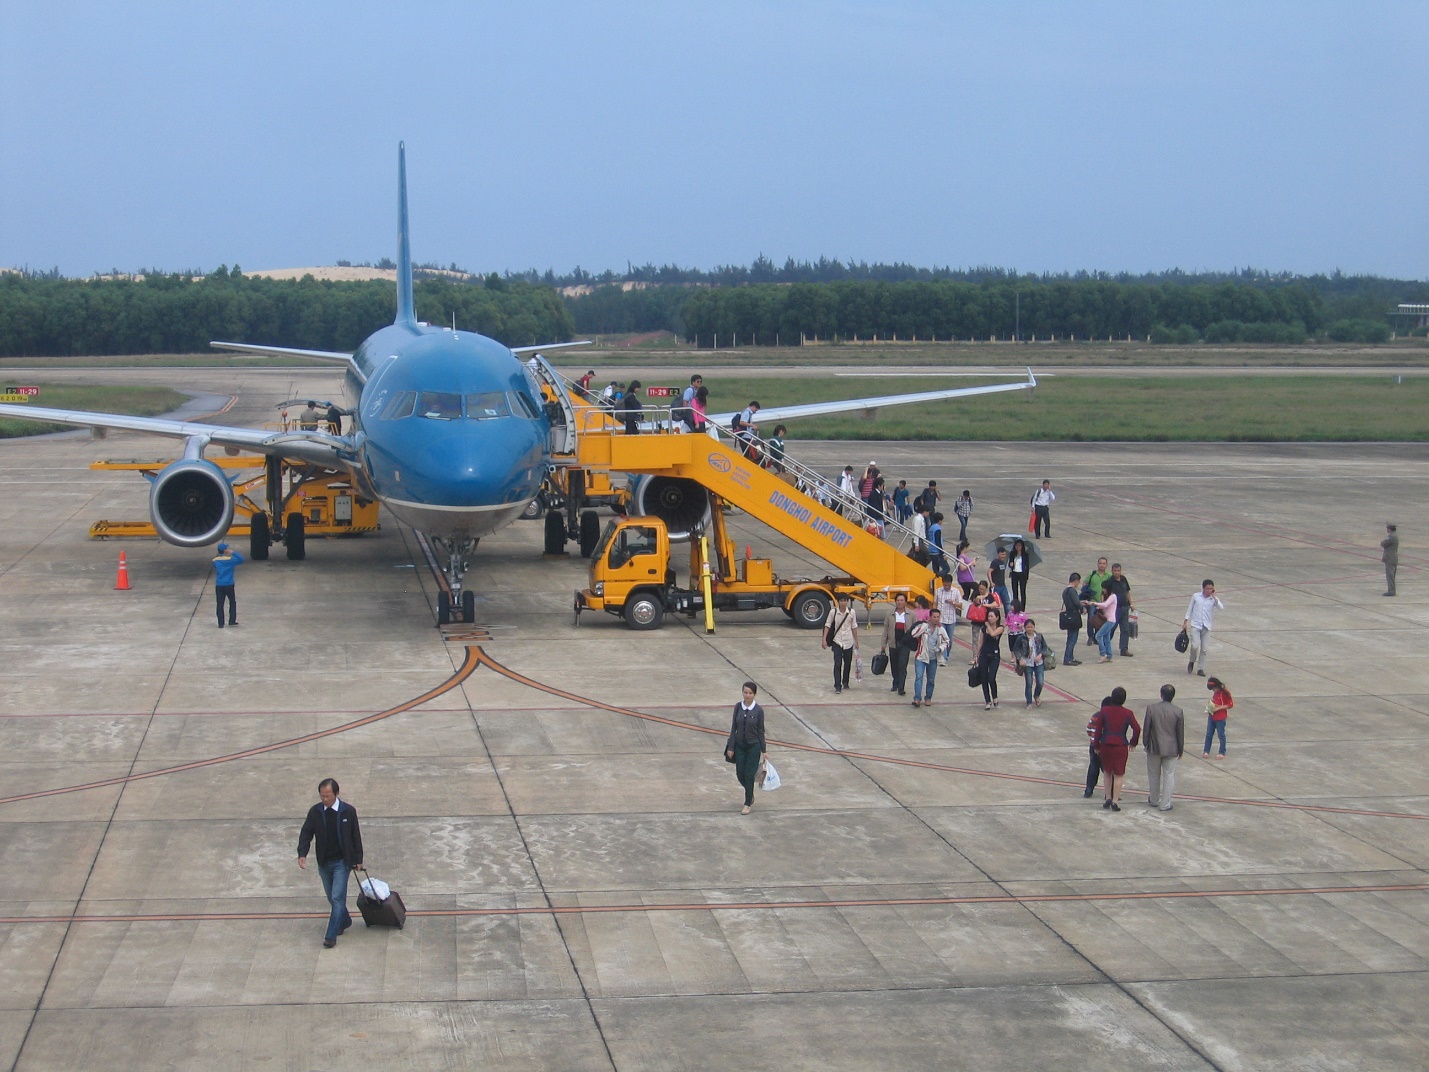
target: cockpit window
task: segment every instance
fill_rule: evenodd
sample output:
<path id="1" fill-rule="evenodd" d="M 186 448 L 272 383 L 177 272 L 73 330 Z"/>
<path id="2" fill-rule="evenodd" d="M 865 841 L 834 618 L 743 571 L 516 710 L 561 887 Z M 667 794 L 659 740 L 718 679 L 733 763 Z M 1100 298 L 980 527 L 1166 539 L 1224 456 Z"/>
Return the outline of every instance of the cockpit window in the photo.
<path id="1" fill-rule="evenodd" d="M 520 391 L 511 391 L 510 395 L 512 402 L 512 410 L 534 420 L 541 416 L 541 412 L 527 395 Z"/>
<path id="2" fill-rule="evenodd" d="M 419 397 L 417 411 L 419 415 L 430 419 L 449 420 L 460 419 L 462 412 L 461 395 L 454 393 L 423 391 Z"/>
<path id="3" fill-rule="evenodd" d="M 416 393 L 412 391 L 398 391 L 392 393 L 378 415 L 379 419 L 390 420 L 408 417 L 412 414 L 416 398 Z"/>
<path id="4" fill-rule="evenodd" d="M 510 416 L 511 412 L 504 392 L 495 391 L 470 394 L 466 395 L 466 414 L 468 419 L 479 420 Z"/>

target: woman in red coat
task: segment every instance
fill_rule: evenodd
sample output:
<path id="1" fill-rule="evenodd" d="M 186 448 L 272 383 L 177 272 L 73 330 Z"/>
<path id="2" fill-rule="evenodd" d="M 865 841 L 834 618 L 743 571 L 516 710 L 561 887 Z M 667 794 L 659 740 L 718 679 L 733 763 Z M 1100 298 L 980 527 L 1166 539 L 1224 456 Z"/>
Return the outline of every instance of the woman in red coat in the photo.
<path id="1" fill-rule="evenodd" d="M 1140 726 L 1133 712 L 1125 706 L 1127 695 L 1124 688 L 1116 687 L 1109 697 L 1110 703 L 1103 706 L 1092 719 L 1093 737 L 1106 779 L 1106 797 L 1102 808 L 1120 812 L 1119 800 L 1123 786 L 1128 752 L 1137 747 L 1140 739 Z M 1127 735 L 1128 728 L 1130 732 L 1129 741 Z"/>

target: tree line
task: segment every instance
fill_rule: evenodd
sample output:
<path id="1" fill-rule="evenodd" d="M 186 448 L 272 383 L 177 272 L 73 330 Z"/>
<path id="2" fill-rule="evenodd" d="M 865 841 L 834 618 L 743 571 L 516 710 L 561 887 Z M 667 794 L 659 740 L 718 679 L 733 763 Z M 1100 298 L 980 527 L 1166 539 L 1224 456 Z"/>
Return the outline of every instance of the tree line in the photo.
<path id="1" fill-rule="evenodd" d="M 71 280 L 33 274 L 0 274 L 0 357 L 199 352 L 212 340 L 231 340 L 308 349 L 350 351 L 375 330 L 392 322 L 396 303 L 394 283 L 385 281 L 272 280 L 222 268 L 203 276 L 151 272 L 138 279 Z M 414 288 L 417 316 L 422 320 L 480 332 L 511 346 L 568 341 L 575 331 L 570 312 L 552 289 L 498 277 L 477 285 L 434 279 L 417 281 Z"/>
<path id="2" fill-rule="evenodd" d="M 626 291 L 610 286 L 567 301 L 580 333 L 670 330 L 700 345 L 796 345 L 804 338 L 855 340 L 892 339 L 946 340 L 1039 339 L 1151 338 L 1154 342 L 1298 342 L 1322 334 L 1362 341 L 1381 341 L 1390 335 L 1384 312 L 1390 294 L 1355 291 L 1326 295 L 1308 280 L 1271 285 L 1225 280 L 1217 283 L 1123 282 L 1105 278 L 1043 280 L 1025 277 L 974 282 L 942 280 L 900 282 L 858 281 L 724 287 L 656 287 Z"/>

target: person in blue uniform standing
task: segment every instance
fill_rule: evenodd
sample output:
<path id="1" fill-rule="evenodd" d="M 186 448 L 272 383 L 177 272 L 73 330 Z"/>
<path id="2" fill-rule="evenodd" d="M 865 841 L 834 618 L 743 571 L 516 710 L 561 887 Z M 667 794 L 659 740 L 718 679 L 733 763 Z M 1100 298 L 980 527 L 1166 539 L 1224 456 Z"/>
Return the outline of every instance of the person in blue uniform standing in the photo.
<path id="1" fill-rule="evenodd" d="M 213 560 L 215 575 L 215 584 L 217 623 L 219 628 L 224 628 L 224 605 L 228 604 L 228 625 L 237 626 L 234 568 L 245 561 L 242 555 L 230 549 L 228 543 L 220 542 L 216 549 L 218 553 Z"/>

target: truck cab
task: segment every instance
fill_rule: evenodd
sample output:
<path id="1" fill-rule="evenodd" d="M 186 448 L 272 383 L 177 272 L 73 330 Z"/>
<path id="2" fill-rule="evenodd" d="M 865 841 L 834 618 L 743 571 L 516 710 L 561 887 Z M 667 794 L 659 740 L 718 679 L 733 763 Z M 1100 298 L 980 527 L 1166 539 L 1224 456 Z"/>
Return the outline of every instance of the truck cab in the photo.
<path id="1" fill-rule="evenodd" d="M 627 517 L 610 520 L 591 558 L 589 589 L 577 594 L 577 610 L 594 609 L 622 615 L 631 628 L 643 630 L 660 628 L 665 611 L 689 606 L 688 598 L 691 594 L 676 588 L 670 557 L 671 544 L 666 524 L 657 517 Z"/>

